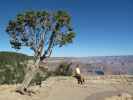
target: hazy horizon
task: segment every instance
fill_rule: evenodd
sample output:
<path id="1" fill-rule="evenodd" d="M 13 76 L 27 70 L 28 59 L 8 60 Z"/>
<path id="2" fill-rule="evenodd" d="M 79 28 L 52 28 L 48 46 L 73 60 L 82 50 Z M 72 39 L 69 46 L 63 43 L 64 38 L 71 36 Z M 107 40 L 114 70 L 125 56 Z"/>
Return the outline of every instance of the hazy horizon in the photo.
<path id="1" fill-rule="evenodd" d="M 131 55 L 105 55 L 91 56 L 51 56 L 53 57 L 57 58 L 55 57 L 59 58 L 57 57 L 62 58 L 84 58 L 97 57 L 118 57 L 129 56 L 133 56 L 133 54 L 129 54 Z M 20 53 L 28 56 L 32 56 L 34 55 L 30 55 L 20 51 L 19 52 L 17 51 L 0 51 L 1 52 L 7 52 Z"/>

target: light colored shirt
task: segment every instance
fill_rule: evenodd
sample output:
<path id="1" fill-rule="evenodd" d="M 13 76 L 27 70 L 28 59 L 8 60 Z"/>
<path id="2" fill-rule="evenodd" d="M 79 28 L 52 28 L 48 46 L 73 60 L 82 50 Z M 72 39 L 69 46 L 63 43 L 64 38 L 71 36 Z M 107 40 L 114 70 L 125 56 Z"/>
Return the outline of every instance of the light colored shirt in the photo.
<path id="1" fill-rule="evenodd" d="M 80 69 L 78 68 L 76 68 L 76 74 L 80 74 Z"/>

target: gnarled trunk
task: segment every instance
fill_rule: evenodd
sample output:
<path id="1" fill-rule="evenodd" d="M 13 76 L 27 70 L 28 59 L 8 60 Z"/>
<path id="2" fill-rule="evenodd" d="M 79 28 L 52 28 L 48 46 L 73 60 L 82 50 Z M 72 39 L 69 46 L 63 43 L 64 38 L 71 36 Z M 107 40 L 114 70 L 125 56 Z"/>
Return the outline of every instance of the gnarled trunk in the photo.
<path id="1" fill-rule="evenodd" d="M 35 62 L 35 64 L 31 67 L 29 67 L 31 68 L 27 70 L 29 71 L 27 71 L 23 81 L 21 85 L 21 86 L 18 87 L 16 91 L 22 94 L 24 94 L 26 92 L 29 85 L 32 80 L 36 74 L 39 67 L 40 58 L 39 60 L 38 58 Z"/>

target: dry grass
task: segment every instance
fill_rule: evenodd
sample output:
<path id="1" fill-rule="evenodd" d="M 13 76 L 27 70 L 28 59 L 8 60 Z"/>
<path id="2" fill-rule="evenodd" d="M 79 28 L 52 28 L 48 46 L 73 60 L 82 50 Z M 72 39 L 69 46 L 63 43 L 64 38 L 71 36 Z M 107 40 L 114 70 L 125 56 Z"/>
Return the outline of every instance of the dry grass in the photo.
<path id="1" fill-rule="evenodd" d="M 41 88 L 37 86 L 29 87 L 34 91 L 37 93 L 31 96 L 21 95 L 15 92 L 16 85 L 1 85 L 0 88 L 0 100 L 133 100 L 132 98 L 130 99 L 129 99 L 132 95 L 133 97 L 133 85 L 131 80 L 126 82 L 128 84 L 123 83 L 123 78 L 129 79 L 132 79 L 131 76 L 125 76 L 122 78 L 121 76 L 103 76 L 99 77 L 95 76 L 85 77 L 86 81 L 87 82 L 83 85 L 78 85 L 76 79 L 75 79 L 72 77 L 65 77 L 60 76 L 56 77 L 51 77 L 44 81 Z M 119 98 L 124 98 L 122 99 Z M 99 99 L 96 99 L 97 98 Z M 124 99 L 125 98 L 127 99 Z"/>

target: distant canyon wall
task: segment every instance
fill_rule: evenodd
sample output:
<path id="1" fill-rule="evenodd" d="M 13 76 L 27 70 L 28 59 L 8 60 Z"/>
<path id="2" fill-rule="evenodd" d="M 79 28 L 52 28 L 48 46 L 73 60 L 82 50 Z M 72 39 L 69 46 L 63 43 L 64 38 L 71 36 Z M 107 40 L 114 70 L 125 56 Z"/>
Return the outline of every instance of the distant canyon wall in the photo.
<path id="1" fill-rule="evenodd" d="M 87 57 L 77 58 L 71 57 L 67 58 L 63 57 L 62 58 L 60 57 L 50 58 L 48 61 L 49 70 L 54 70 L 62 63 L 72 63 L 71 66 L 72 70 L 73 68 L 73 71 L 78 63 L 81 69 L 81 71 L 83 74 L 92 75 L 99 74 L 97 75 L 109 74 L 113 75 L 126 74 L 133 74 L 133 56 L 103 56 L 101 57 Z"/>

